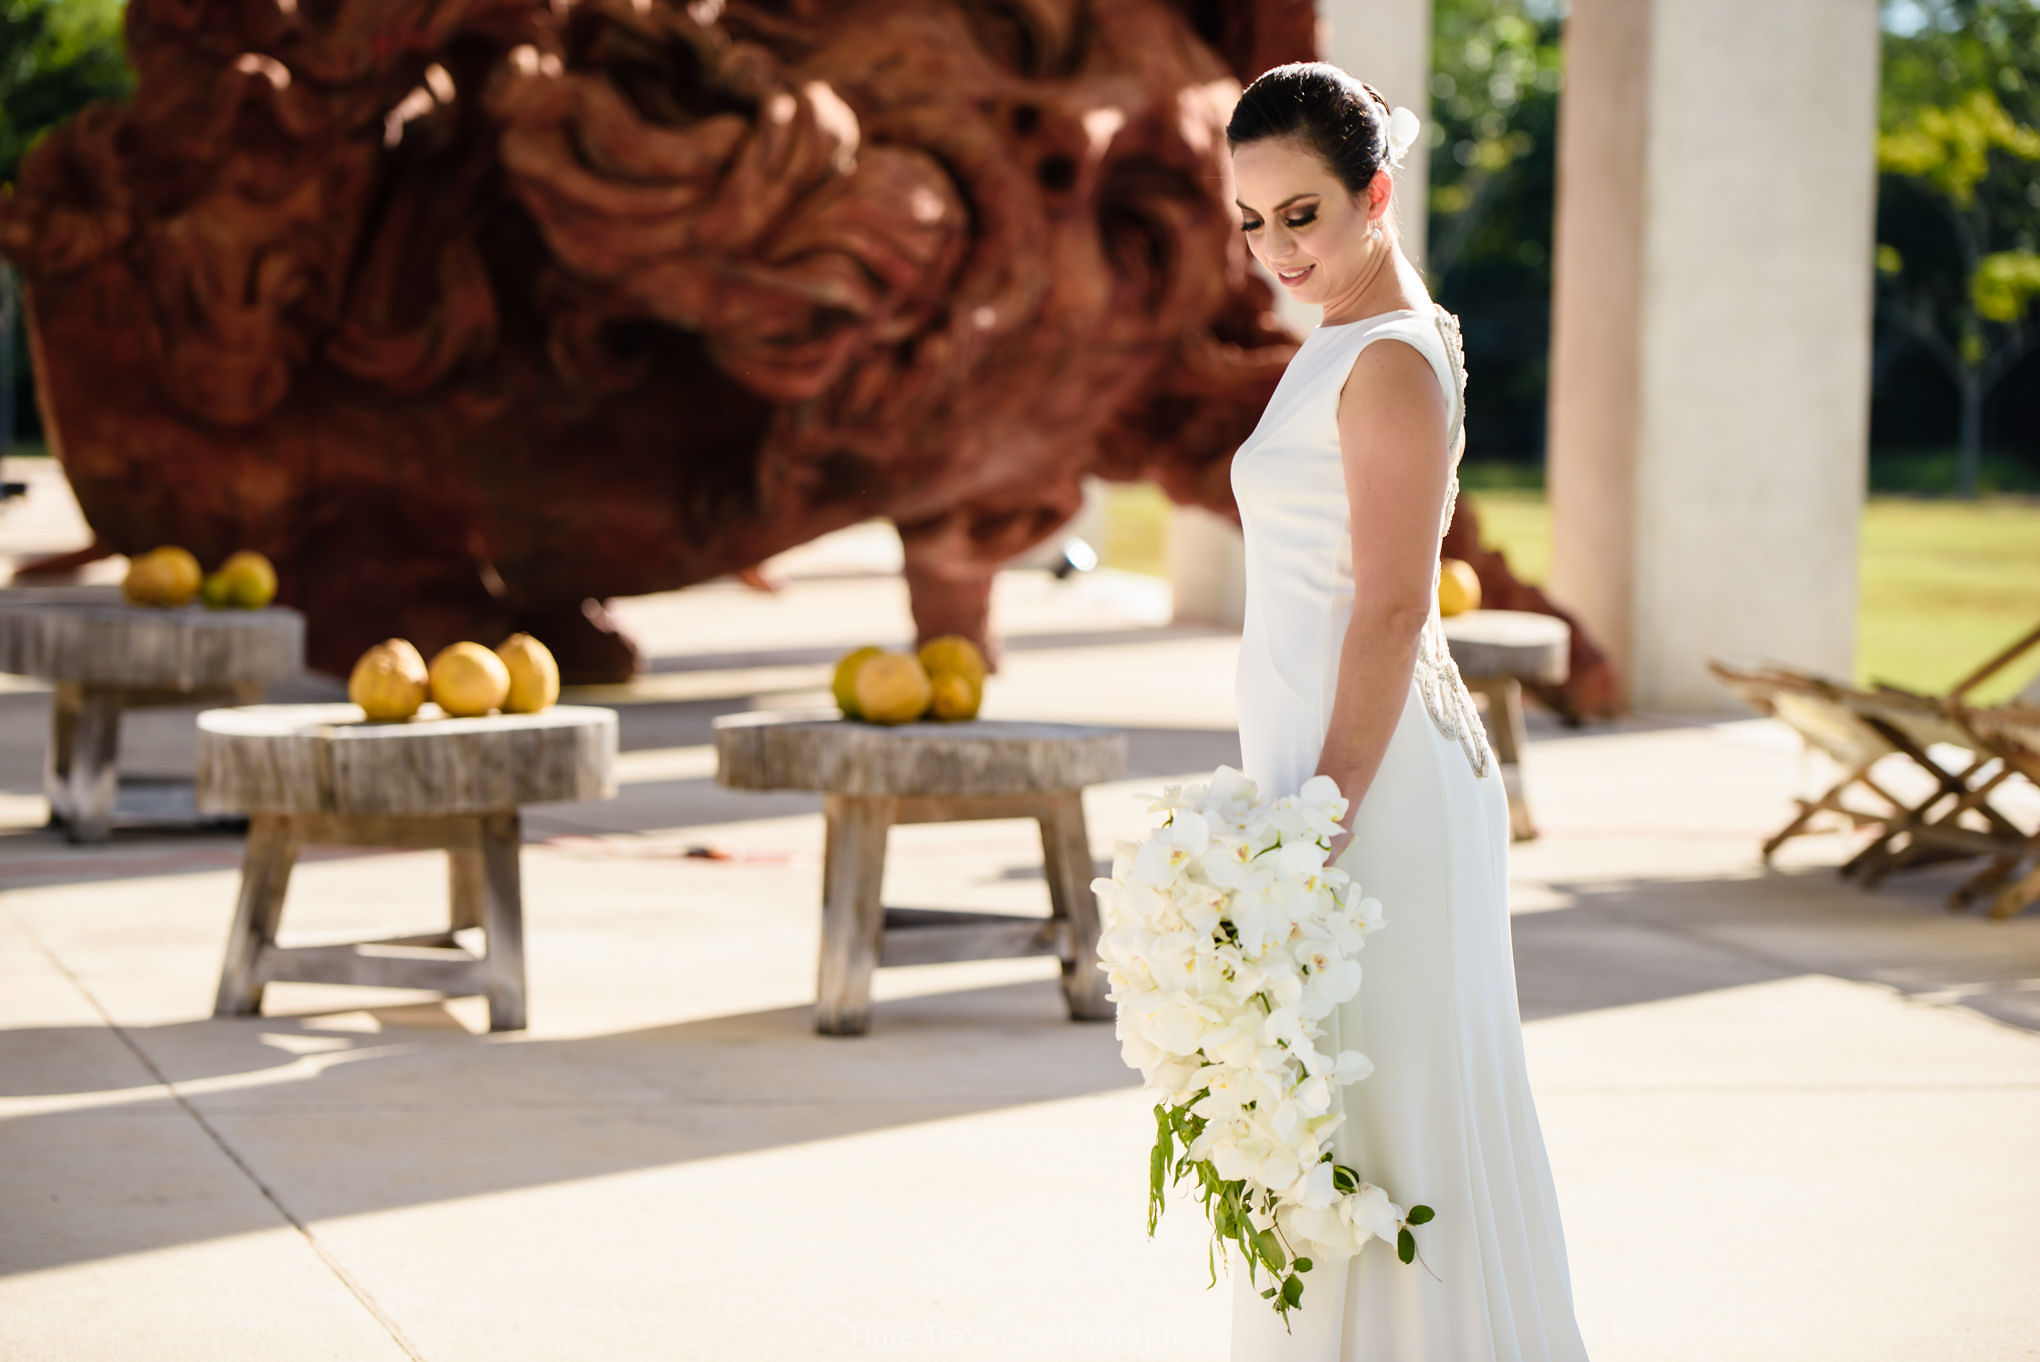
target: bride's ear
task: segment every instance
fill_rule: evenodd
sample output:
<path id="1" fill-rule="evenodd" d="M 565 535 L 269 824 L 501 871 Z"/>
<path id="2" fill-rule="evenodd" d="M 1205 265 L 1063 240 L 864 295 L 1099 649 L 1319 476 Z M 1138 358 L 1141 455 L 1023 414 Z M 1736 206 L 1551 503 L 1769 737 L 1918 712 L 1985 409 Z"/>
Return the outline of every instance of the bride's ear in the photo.
<path id="1" fill-rule="evenodd" d="M 1368 185 L 1366 191 L 1368 217 L 1372 223 L 1384 224 L 1388 221 L 1393 199 L 1393 178 L 1386 166 L 1378 170 Z"/>

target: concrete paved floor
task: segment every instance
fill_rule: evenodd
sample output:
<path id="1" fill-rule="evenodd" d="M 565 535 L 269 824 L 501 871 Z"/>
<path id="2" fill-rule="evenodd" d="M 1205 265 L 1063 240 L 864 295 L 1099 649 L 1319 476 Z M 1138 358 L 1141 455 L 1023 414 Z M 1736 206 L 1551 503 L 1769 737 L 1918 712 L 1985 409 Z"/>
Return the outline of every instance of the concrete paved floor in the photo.
<path id="1" fill-rule="evenodd" d="M 1148 1117 L 1106 1027 L 1063 1021 L 1049 961 L 1000 962 L 883 972 L 870 1036 L 827 1040 L 810 1032 L 821 823 L 813 799 L 720 792 L 706 746 L 715 713 L 819 701 L 829 658 L 851 642 L 900 642 L 908 626 L 885 535 L 858 530 L 789 557 L 790 589 L 772 598 L 722 584 L 625 605 L 656 661 L 644 682 L 594 697 L 621 710 L 625 789 L 617 802 L 535 810 L 526 821 L 532 1029 L 489 1037 L 475 1001 L 275 985 L 263 1019 L 215 1022 L 208 1014 L 237 875 L 235 837 L 122 835 L 103 848 L 72 848 L 43 830 L 37 776 L 46 695 L 18 682 L 0 700 L 0 1359 L 47 1359 L 1055 1359 L 1223 1359 L 1226 1294 L 1204 1290 L 1204 1238 L 1187 1203 L 1147 1239 L 1142 1206 Z M 1529 1053 L 1565 1214 L 1581 1321 L 1597 1362 L 2040 1358 L 2040 1187 L 2030 1135 L 2040 1122 L 2040 914 L 1998 925 L 1941 910 L 1953 874 L 1924 872 L 1866 895 L 1834 879 L 1843 838 L 1808 838 L 1766 872 L 1753 848 L 1814 771 L 1770 724 L 1638 721 L 1576 734 L 1539 729 L 1528 772 L 1545 837 L 1514 854 L 1515 940 Z M 1145 824 L 1140 792 L 1233 758 L 1230 636 L 1157 624 L 1166 603 L 1139 579 L 1009 574 L 997 604 L 1011 650 L 989 696 L 995 712 L 1122 723 L 1132 728 L 1135 777 L 1087 798 L 1097 853 Z M 888 901 L 1044 912 L 1037 853 L 1024 824 L 913 827 L 895 833 Z M 306 939 L 430 923 L 444 910 L 443 866 L 429 854 L 313 853 L 294 879 L 285 935 Z M 133 725 L 125 744 L 133 769 L 174 770 L 189 759 L 188 717 L 166 712 Z M 0 553 L 65 543 L 56 495 L 40 484 L 43 510 L 0 517 Z"/>

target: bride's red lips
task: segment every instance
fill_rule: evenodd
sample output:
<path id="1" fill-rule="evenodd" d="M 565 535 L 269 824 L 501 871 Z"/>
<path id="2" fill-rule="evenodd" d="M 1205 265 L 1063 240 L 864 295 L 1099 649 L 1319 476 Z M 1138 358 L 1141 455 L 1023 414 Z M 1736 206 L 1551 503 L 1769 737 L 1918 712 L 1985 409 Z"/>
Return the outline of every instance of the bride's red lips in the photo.
<path id="1" fill-rule="evenodd" d="M 1275 271 L 1278 279 L 1284 286 L 1293 288 L 1302 282 L 1315 267 L 1313 263 L 1295 271 Z"/>

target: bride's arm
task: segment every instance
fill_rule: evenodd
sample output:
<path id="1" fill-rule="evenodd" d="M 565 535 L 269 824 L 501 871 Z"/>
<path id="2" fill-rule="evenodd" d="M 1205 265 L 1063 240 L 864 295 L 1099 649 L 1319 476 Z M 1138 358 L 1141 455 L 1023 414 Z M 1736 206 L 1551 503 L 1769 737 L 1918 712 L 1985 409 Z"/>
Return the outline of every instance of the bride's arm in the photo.
<path id="1" fill-rule="evenodd" d="M 1431 608 L 1442 518 L 1450 473 L 1448 406 L 1428 360 L 1407 344 L 1386 340 L 1369 345 L 1358 358 L 1339 399 L 1338 426 L 1351 519 L 1354 605 L 1341 650 L 1335 697 L 1317 772 L 1333 777 L 1351 802 L 1345 821 L 1348 828 L 1383 759 L 1407 698 L 1420 635 Z M 1343 851 L 1350 833 L 1334 843 L 1333 854 Z"/>

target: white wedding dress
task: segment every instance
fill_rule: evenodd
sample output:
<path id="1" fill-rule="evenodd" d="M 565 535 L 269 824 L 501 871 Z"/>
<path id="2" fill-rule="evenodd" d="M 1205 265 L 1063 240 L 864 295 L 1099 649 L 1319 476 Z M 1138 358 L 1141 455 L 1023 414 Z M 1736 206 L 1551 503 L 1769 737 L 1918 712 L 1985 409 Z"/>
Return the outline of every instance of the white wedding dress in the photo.
<path id="1" fill-rule="evenodd" d="M 1305 1277 L 1304 1301 L 1285 1328 L 1233 1255 L 1232 1362 L 1569 1362 L 1586 1357 L 1574 1316 L 1559 1210 L 1525 1068 L 1507 906 L 1508 819 L 1502 783 L 1472 702 L 1447 652 L 1434 604 L 1409 692 L 1382 764 L 1355 815 L 1353 840 L 1339 863 L 1383 904 L 1386 922 L 1362 951 L 1363 989 L 1337 1012 L 1338 1044 L 1365 1052 L 1376 1065 L 1370 1077 L 1345 1089 L 1334 1155 L 1401 1203 L 1433 1206 L 1437 1218 L 1417 1231 L 1425 1266 L 1400 1264 L 1392 1245 L 1375 1242 L 1349 1262 L 1319 1261 Z M 1292 793 L 1315 772 L 1331 711 L 1353 592 L 1350 522 L 1336 418 L 1339 394 L 1362 348 L 1387 339 L 1407 344 L 1428 359 L 1451 405 L 1455 447 L 1462 420 L 1462 373 L 1456 320 L 1442 311 L 1401 311 L 1312 332 L 1293 359 L 1230 474 L 1245 533 L 1247 605 L 1236 689 L 1243 769 L 1265 795 Z"/>

